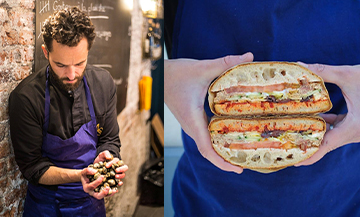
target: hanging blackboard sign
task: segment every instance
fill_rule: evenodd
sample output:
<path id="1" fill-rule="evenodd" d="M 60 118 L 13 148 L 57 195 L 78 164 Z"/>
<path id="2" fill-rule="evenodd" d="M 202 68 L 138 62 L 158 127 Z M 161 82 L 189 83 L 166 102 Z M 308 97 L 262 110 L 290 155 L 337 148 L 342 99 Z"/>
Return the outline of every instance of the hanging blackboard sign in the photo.
<path id="1" fill-rule="evenodd" d="M 37 71 L 48 64 L 47 60 L 43 54 L 41 47 L 43 43 L 41 35 L 41 29 L 45 20 L 55 11 L 76 6 L 90 17 L 95 26 L 96 36 L 95 41 L 89 53 L 88 63 L 108 70 L 111 74 L 117 86 L 117 110 L 118 115 L 126 105 L 127 82 L 129 71 L 130 47 L 130 36 L 129 31 L 131 24 L 131 12 L 125 3 L 125 0 L 62 0 L 64 1 L 50 0 L 41 1 L 36 0 L 36 30 L 35 53 L 35 64 L 34 71 Z"/>

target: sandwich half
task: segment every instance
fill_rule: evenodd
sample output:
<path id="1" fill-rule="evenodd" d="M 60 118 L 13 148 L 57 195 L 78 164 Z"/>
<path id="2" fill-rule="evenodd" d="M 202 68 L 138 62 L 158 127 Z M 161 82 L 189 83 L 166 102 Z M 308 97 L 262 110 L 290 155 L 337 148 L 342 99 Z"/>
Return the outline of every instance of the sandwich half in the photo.
<path id="1" fill-rule="evenodd" d="M 315 116 L 297 116 L 295 117 L 283 116 L 281 117 L 238 118 L 226 117 L 213 117 L 209 124 L 209 128 L 213 149 L 225 160 L 234 165 L 262 172 L 269 172 L 278 170 L 298 163 L 312 156 L 319 148 L 326 130 L 326 123 L 321 117 Z"/>
<path id="2" fill-rule="evenodd" d="M 252 62 L 238 65 L 228 70 L 218 77 L 211 85 L 208 90 L 209 96 L 209 104 L 212 111 L 215 115 L 222 116 L 251 116 L 274 115 L 311 114 L 323 113 L 331 109 L 332 105 L 329 96 L 322 79 L 308 69 L 296 63 L 282 62 Z"/>

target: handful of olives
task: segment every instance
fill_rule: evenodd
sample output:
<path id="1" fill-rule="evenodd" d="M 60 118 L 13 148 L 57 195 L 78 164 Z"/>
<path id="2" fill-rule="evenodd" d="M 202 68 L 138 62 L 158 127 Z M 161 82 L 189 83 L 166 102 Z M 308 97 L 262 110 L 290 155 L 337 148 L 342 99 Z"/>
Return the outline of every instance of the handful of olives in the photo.
<path id="1" fill-rule="evenodd" d="M 96 171 L 98 172 L 93 175 L 89 175 L 87 176 L 91 183 L 92 182 L 94 181 L 102 175 L 104 176 L 102 183 L 93 191 L 98 192 L 103 191 L 106 187 L 110 187 L 109 194 L 108 192 L 109 195 L 116 191 L 117 191 L 117 187 L 121 180 L 115 178 L 116 172 L 115 173 L 116 168 L 120 167 L 124 165 L 124 162 L 121 160 L 116 163 L 112 164 L 111 168 L 106 168 L 105 166 L 107 161 L 103 162 L 101 161 L 97 163 L 89 165 L 88 168 L 92 168 L 98 170 Z"/>

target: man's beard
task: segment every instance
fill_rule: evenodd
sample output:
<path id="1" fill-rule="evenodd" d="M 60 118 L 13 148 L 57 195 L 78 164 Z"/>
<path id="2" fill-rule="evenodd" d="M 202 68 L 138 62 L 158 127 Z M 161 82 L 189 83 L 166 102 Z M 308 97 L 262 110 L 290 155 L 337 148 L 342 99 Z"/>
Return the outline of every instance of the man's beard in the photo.
<path id="1" fill-rule="evenodd" d="M 79 76 L 75 77 L 76 82 L 71 84 L 72 83 L 64 83 L 64 81 L 70 81 L 67 77 L 65 78 L 60 78 L 53 70 L 50 65 L 50 67 L 49 71 L 52 78 L 52 81 L 58 85 L 58 87 L 66 91 L 74 91 L 80 84 L 82 79 L 83 79 L 85 68 L 80 77 Z"/>

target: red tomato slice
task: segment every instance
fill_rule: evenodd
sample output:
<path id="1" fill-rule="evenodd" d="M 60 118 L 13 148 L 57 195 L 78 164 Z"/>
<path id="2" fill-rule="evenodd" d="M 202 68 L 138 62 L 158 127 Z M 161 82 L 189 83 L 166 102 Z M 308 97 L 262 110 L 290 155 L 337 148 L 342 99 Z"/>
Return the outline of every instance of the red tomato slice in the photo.
<path id="1" fill-rule="evenodd" d="M 259 142 L 241 143 L 231 143 L 229 146 L 230 149 L 249 149 L 266 148 L 275 148 L 280 149 L 285 147 L 280 143 L 282 142 L 274 141 L 261 141 Z"/>

